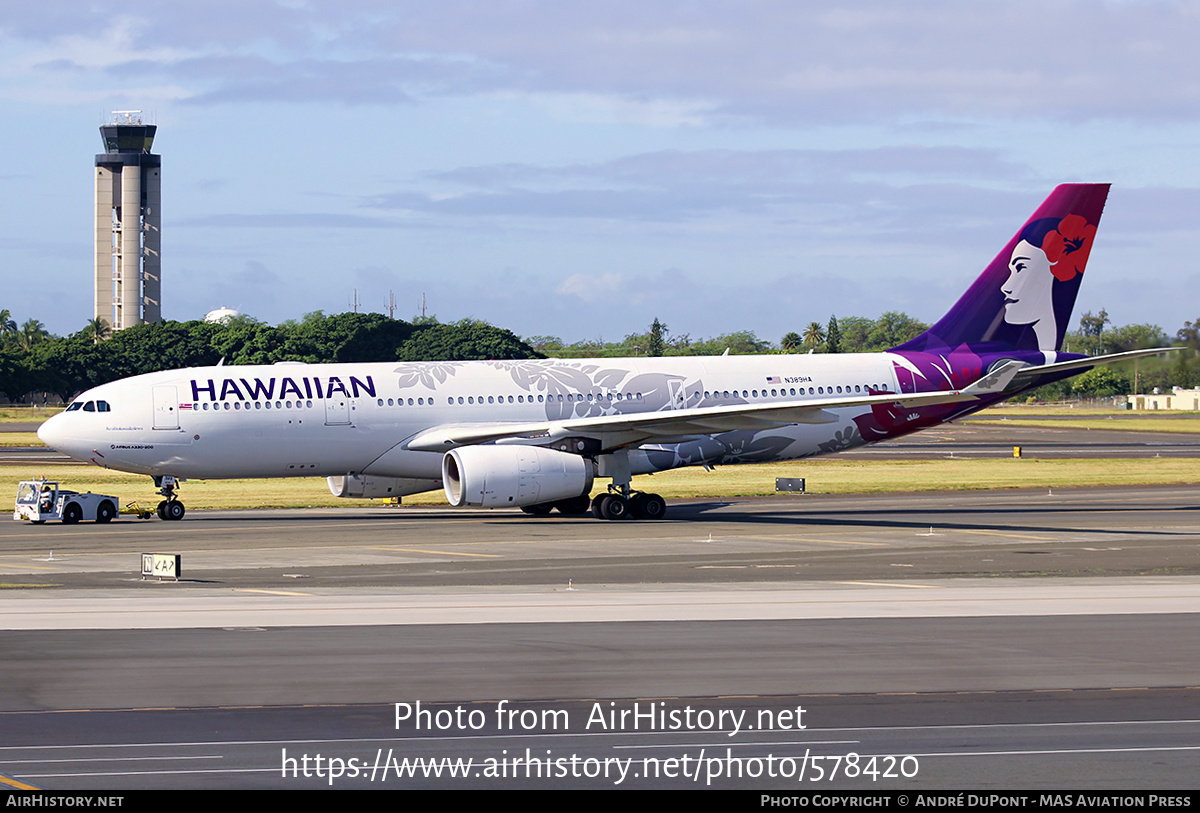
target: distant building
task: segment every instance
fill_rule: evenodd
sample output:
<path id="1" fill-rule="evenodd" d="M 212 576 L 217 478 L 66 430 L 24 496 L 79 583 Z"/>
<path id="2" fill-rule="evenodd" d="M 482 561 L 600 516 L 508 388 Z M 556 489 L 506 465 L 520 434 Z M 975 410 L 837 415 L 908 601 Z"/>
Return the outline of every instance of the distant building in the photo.
<path id="1" fill-rule="evenodd" d="M 225 307 L 220 307 L 207 313 L 204 318 L 204 322 L 213 323 L 226 324 L 237 317 L 241 315 L 237 310 Z"/>
<path id="2" fill-rule="evenodd" d="M 1147 410 L 1200 411 L 1200 389 L 1185 389 L 1176 387 L 1169 393 L 1140 394 L 1127 396 L 1128 402 L 1133 410 Z"/>
<path id="3" fill-rule="evenodd" d="M 143 123 L 140 111 L 114 111 L 112 121 L 99 127 L 106 152 L 95 156 L 95 317 L 106 320 L 114 331 L 145 322 L 161 322 L 161 157 L 150 152 L 157 127 Z"/>

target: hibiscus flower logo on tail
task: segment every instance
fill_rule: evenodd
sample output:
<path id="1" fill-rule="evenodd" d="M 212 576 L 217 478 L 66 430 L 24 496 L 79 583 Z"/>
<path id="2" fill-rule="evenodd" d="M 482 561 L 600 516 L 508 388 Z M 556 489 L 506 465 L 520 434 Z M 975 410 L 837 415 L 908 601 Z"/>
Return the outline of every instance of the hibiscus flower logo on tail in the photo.
<path id="1" fill-rule="evenodd" d="M 1084 217 L 1074 214 L 1063 217 L 1056 229 L 1046 234 L 1041 247 L 1051 264 L 1051 272 L 1058 281 L 1066 282 L 1083 273 L 1087 262 L 1097 229 L 1096 225 L 1089 225 Z"/>

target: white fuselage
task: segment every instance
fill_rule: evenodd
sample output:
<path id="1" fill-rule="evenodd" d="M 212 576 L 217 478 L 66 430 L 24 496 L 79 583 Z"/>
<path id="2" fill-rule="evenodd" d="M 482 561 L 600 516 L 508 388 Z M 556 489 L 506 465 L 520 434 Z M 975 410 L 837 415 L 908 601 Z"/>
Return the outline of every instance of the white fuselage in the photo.
<path id="1" fill-rule="evenodd" d="M 49 420 L 40 432 L 45 443 L 74 457 L 123 471 L 190 478 L 368 475 L 429 480 L 433 489 L 441 477 L 441 452 L 408 450 L 407 441 L 432 427 L 533 422 L 735 405 L 819 400 L 831 394 L 897 391 L 892 354 L 869 354 L 502 361 L 323 364 L 284 363 L 267 366 L 220 366 L 153 373 L 103 385 L 78 396 L 71 410 Z M 641 445 L 629 457 L 635 474 L 686 465 L 788 459 L 837 451 L 864 443 L 852 419 L 870 409 L 861 406 L 832 410 L 824 421 L 674 438 Z M 85 407 L 104 401 L 108 411 Z"/>

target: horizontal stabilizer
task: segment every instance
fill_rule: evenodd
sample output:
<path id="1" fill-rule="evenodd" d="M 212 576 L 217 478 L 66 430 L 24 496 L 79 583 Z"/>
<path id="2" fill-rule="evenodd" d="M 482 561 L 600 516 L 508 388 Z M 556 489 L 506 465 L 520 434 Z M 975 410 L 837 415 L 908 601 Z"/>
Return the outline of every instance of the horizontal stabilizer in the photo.
<path id="1" fill-rule="evenodd" d="M 1142 358 L 1185 349 L 1180 347 L 1145 349 L 1085 358 L 1036 366 L 1025 366 L 1018 371 L 1015 377 L 1016 383 L 1024 385 L 1033 379 L 1043 375 L 1065 372 L 1084 371 L 1091 368 Z"/>

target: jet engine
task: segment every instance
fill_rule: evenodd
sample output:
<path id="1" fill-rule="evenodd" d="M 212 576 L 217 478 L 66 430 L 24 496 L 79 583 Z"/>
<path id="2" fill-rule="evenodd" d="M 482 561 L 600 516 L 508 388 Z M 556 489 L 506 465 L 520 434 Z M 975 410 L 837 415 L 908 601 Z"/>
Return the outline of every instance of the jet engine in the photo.
<path id="1" fill-rule="evenodd" d="M 594 475 L 593 464 L 590 459 L 541 447 L 519 445 L 464 446 L 446 453 L 442 464 L 443 484 L 448 501 L 454 506 L 505 507 L 522 507 L 574 498 L 591 491 Z"/>

